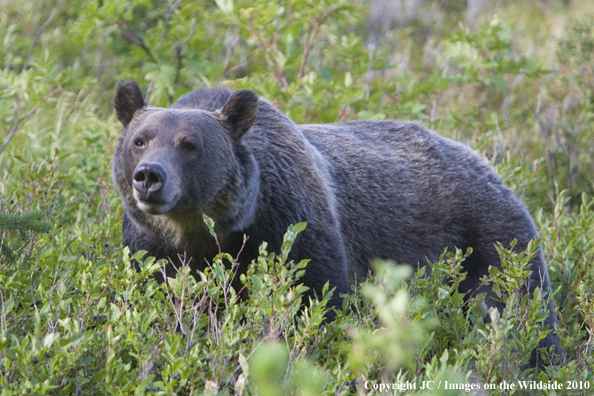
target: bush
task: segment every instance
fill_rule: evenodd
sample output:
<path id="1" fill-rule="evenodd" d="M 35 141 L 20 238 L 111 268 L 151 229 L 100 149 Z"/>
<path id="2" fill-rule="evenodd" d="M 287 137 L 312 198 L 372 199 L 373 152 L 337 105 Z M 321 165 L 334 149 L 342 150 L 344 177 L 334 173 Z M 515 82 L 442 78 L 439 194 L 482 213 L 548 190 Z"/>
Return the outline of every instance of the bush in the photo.
<path id="1" fill-rule="evenodd" d="M 100 0 L 91 2 L 5 2 L 1 4 L 0 127 L 3 147 L 0 157 L 0 394 L 207 394 L 316 395 L 381 394 L 389 384 L 391 393 L 414 395 L 468 394 L 488 387 L 487 394 L 553 394 L 552 389 L 516 389 L 538 383 L 564 385 L 556 394 L 586 395 L 594 384 L 593 334 L 594 246 L 592 100 L 592 19 L 570 20 L 570 14 L 590 12 L 585 2 L 545 1 L 555 9 L 554 18 L 526 1 L 492 5 L 500 17 L 483 14 L 475 29 L 458 25 L 465 18 L 463 2 L 445 6 L 433 1 L 417 2 L 408 20 L 369 27 L 365 2 L 293 0 L 282 2 L 227 0 L 185 2 Z M 523 369 L 532 349 L 544 335 L 538 292 L 532 300 L 523 293 L 528 261 L 537 245 L 517 254 L 500 247 L 503 272 L 492 268 L 489 278 L 506 304 L 503 312 L 485 310 L 482 296 L 467 298 L 456 287 L 465 278 L 460 266 L 469 252 L 451 251 L 422 270 L 378 261 L 373 276 L 356 284 L 333 322 L 324 322 L 332 289 L 313 299 L 303 300 L 305 289 L 298 281 L 308 264 L 287 262 L 288 250 L 304 224 L 293 225 L 285 236 L 284 252 L 276 256 L 261 245 L 259 258 L 242 277 L 243 290 L 229 288 L 235 267 L 223 267 L 223 261 L 237 262 L 222 251 L 196 280 L 183 265 L 175 278 L 160 286 L 150 276 L 165 264 L 121 248 L 122 205 L 110 179 L 110 162 L 120 131 L 110 105 L 116 80 L 132 78 L 140 82 L 152 104 L 164 106 L 194 88 L 218 85 L 250 89 L 267 98 L 298 123 L 393 118 L 420 120 L 443 135 L 468 143 L 487 158 L 534 212 L 551 276 L 562 344 L 569 362 L 540 371 Z M 565 22 L 565 32 L 555 40 L 541 30 L 543 26 Z M 139 262 L 139 271 L 132 270 L 131 259 Z M 450 387 L 429 389 L 440 382 Z"/>

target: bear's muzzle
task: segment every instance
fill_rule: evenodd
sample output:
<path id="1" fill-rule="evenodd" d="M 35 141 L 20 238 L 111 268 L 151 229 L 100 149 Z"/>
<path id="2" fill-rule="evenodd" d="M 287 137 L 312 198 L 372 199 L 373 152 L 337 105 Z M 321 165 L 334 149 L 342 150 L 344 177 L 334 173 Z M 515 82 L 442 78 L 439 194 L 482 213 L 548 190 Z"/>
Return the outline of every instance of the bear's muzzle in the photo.
<path id="1" fill-rule="evenodd" d="M 142 163 L 135 168 L 133 179 L 133 186 L 137 193 L 137 198 L 140 200 L 149 202 L 154 201 L 160 201 L 159 196 L 165 184 L 166 178 L 166 173 L 162 167 L 158 164 Z"/>

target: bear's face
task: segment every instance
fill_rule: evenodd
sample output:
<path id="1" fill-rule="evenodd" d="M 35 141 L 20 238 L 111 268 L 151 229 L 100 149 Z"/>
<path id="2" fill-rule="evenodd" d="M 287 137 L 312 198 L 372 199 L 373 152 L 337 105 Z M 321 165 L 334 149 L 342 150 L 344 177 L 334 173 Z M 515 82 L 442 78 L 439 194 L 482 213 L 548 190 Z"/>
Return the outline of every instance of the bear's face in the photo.
<path id="1" fill-rule="evenodd" d="M 212 112 L 196 109 L 167 109 L 151 107 L 145 102 L 139 88 L 133 80 L 118 84 L 114 101 L 117 115 L 124 128 L 124 133 L 117 150 L 114 165 L 114 179 L 128 207 L 135 207 L 148 215 L 157 215 L 190 212 L 203 212 L 219 193 L 233 168 L 234 146 L 253 123 L 258 109 L 257 96 L 249 91 L 238 91 L 233 94 L 222 109 Z"/>
<path id="2" fill-rule="evenodd" d="M 124 159 L 125 174 L 137 206 L 141 210 L 150 214 L 160 214 L 184 211 L 200 207 L 212 200 L 219 188 L 220 174 L 225 174 L 227 164 L 223 159 L 232 157 L 232 146 L 224 128 L 213 113 L 197 110 L 183 110 L 153 109 L 149 108 L 131 125 L 125 136 L 123 145 L 126 155 Z"/>

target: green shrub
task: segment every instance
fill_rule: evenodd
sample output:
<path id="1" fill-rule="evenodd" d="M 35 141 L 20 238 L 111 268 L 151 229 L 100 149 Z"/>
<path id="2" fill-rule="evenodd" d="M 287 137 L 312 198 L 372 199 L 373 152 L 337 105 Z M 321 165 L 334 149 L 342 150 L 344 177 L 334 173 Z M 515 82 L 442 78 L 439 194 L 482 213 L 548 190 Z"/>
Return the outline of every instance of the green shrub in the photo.
<path id="1" fill-rule="evenodd" d="M 555 14 L 542 13 L 527 1 L 493 5 L 500 17 L 485 14 L 475 30 L 458 25 L 465 18 L 463 2 L 444 6 L 430 0 L 419 5 L 416 19 L 394 30 L 367 25 L 365 2 L 292 0 L 288 1 L 95 1 L 19 2 L 11 0 L 0 3 L 0 143 L 7 142 L 0 156 L 0 394 L 160 394 L 319 395 L 381 394 L 379 385 L 402 384 L 408 395 L 468 395 L 471 387 L 490 387 L 488 394 L 511 394 L 503 385 L 525 381 L 578 385 L 555 394 L 587 395 L 594 384 L 593 336 L 594 244 L 592 113 L 592 12 L 586 1 L 548 1 Z M 121 131 L 110 106 L 116 80 L 132 78 L 140 82 L 152 104 L 164 106 L 194 88 L 220 85 L 254 90 L 299 123 L 392 118 L 420 120 L 443 135 L 469 143 L 489 160 L 534 213 L 550 273 L 560 325 L 561 346 L 567 351 L 568 363 L 541 371 L 521 370 L 544 331 L 539 326 L 544 316 L 537 295 L 531 300 L 523 293 L 528 261 L 537 245 L 517 254 L 500 248 L 503 272 L 492 268 L 488 281 L 495 285 L 506 307 L 502 312 L 484 310 L 483 297 L 467 298 L 456 289 L 465 276 L 460 268 L 468 252 L 444 252 L 439 261 L 419 270 L 382 261 L 374 264 L 375 275 L 356 284 L 333 322 L 323 322 L 332 289 L 313 299 L 304 299 L 305 288 L 298 283 L 307 263 L 286 262 L 291 243 L 305 225 L 297 224 L 287 231 L 282 254 L 276 255 L 261 247 L 259 258 L 241 278 L 243 290 L 229 288 L 235 269 L 221 263 L 237 261 L 222 251 L 196 279 L 185 266 L 166 284 L 158 285 L 150 275 L 164 264 L 121 249 L 121 203 L 110 179 L 110 160 Z M 546 27 L 566 22 L 565 33 L 551 39 Z M 419 389 L 438 382 L 454 384 L 452 389 Z M 553 390 L 527 390 L 515 394 L 554 394 Z M 372 47 L 365 37 L 371 29 L 378 32 Z M 131 259 L 140 262 L 138 273 L 130 267 Z M 579 11 L 583 18 L 571 21 L 569 17 Z"/>

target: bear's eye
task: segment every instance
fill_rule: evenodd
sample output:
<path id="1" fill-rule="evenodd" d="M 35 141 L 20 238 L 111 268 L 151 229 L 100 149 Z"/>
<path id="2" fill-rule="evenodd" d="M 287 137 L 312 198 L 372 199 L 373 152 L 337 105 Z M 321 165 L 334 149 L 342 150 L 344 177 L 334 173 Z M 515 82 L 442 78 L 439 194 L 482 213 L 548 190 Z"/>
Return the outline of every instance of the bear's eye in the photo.
<path id="1" fill-rule="evenodd" d="M 136 139 L 134 143 L 135 147 L 142 149 L 145 148 L 145 144 L 144 140 L 140 139 Z"/>
<path id="2" fill-rule="evenodd" d="M 196 150 L 196 146 L 193 144 L 189 142 L 185 142 L 184 144 L 183 142 L 182 148 L 185 150 L 192 151 Z"/>

